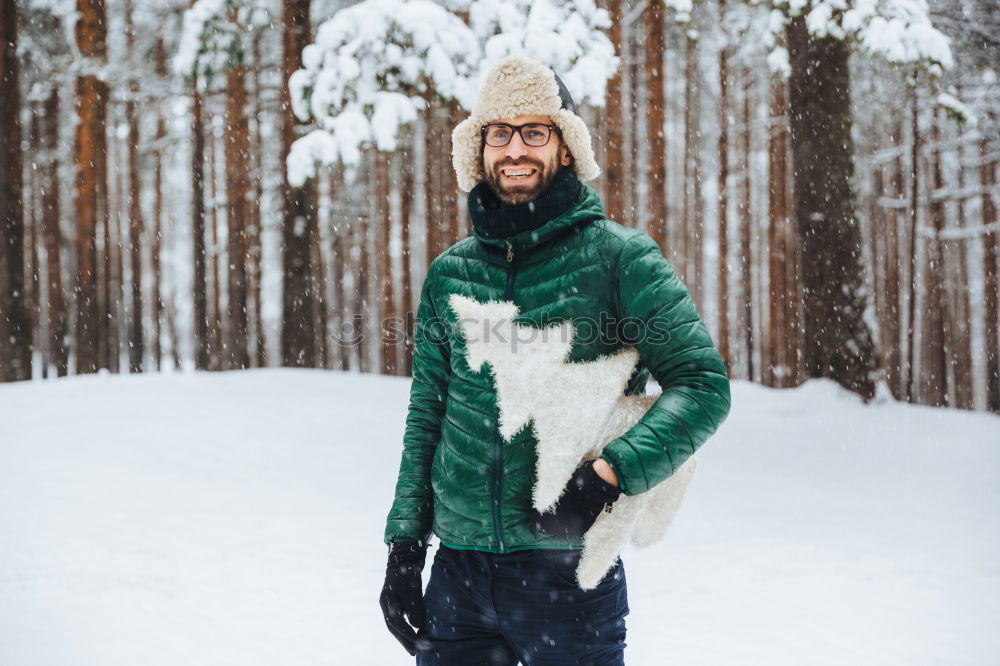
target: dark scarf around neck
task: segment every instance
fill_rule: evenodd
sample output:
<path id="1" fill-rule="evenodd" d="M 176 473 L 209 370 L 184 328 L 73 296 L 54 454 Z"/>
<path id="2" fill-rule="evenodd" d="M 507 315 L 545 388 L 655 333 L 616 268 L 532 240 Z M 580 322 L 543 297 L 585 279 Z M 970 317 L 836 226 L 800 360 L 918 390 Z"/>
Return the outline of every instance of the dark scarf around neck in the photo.
<path id="1" fill-rule="evenodd" d="M 572 165 L 560 169 L 548 190 L 540 197 L 532 201 L 514 205 L 505 205 L 498 199 L 490 186 L 485 180 L 476 185 L 468 195 L 468 209 L 473 226 L 477 234 L 486 238 L 506 238 L 513 235 L 534 230 L 569 210 L 577 200 L 581 188 L 581 184 Z"/>

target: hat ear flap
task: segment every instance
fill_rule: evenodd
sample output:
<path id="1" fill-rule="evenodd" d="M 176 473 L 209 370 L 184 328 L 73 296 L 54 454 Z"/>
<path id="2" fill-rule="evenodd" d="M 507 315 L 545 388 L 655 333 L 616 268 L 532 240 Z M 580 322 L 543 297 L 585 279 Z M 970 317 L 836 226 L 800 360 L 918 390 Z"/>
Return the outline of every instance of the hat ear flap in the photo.
<path id="1" fill-rule="evenodd" d="M 482 148 L 482 140 L 479 123 L 475 122 L 472 116 L 457 125 L 452 132 L 452 162 L 456 175 L 459 187 L 462 191 L 469 192 L 480 182 L 485 178 L 480 167 L 480 155 Z"/>

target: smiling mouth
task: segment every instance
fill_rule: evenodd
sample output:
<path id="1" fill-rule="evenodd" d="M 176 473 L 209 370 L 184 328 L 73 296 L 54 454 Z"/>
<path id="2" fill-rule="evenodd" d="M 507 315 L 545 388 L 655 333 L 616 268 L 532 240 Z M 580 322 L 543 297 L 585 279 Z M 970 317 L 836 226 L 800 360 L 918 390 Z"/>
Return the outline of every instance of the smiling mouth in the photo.
<path id="1" fill-rule="evenodd" d="M 501 169 L 502 175 L 512 180 L 526 179 L 534 175 L 537 171 L 536 169 L 528 167 L 508 167 Z"/>

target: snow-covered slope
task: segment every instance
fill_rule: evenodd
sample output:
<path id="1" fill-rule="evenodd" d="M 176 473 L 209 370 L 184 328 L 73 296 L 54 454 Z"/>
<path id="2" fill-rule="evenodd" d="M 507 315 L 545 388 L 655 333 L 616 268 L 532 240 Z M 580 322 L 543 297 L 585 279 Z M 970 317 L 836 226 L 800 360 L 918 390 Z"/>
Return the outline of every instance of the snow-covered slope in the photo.
<path id="1" fill-rule="evenodd" d="M 395 480 L 409 384 L 405 379 L 305 370 L 265 370 L 215 374 L 76 377 L 53 382 L 0 385 L 0 663 L 4 666 L 80 666 L 412 664 L 385 629 L 377 603 L 385 559 L 382 531 Z M 701 465 L 677 521 L 662 545 L 623 557 L 630 588 L 628 664 L 635 665 L 996 665 L 1000 642 L 1000 418 L 889 403 L 865 407 L 829 382 L 813 381 L 796 390 L 776 391 L 735 381 L 733 414 L 702 450 Z"/>

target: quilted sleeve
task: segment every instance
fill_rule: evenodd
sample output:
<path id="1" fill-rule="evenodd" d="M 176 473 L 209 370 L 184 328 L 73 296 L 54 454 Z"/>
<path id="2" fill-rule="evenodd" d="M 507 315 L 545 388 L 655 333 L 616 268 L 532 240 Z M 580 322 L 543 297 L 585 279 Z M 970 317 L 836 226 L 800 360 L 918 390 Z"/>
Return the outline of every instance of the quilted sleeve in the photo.
<path id="1" fill-rule="evenodd" d="M 450 376 L 450 343 L 443 320 L 439 319 L 432 296 L 436 287 L 437 264 L 435 260 L 430 266 L 422 287 L 414 329 L 414 348 L 409 403 L 403 440 L 403 451 L 395 491 L 395 497 L 387 518 L 384 541 L 418 541 L 426 543 L 431 530 L 433 517 L 433 500 L 431 482 L 431 467 L 435 449 L 440 437 Z"/>
<path id="2" fill-rule="evenodd" d="M 636 346 L 641 359 L 662 388 L 662 394 L 646 413 L 631 429 L 605 446 L 601 456 L 614 468 L 624 494 L 634 495 L 647 491 L 671 475 L 715 432 L 730 411 L 730 384 L 724 364 L 686 288 L 651 237 L 645 233 L 639 233 L 629 239 L 622 248 L 615 273 L 621 341 Z"/>

